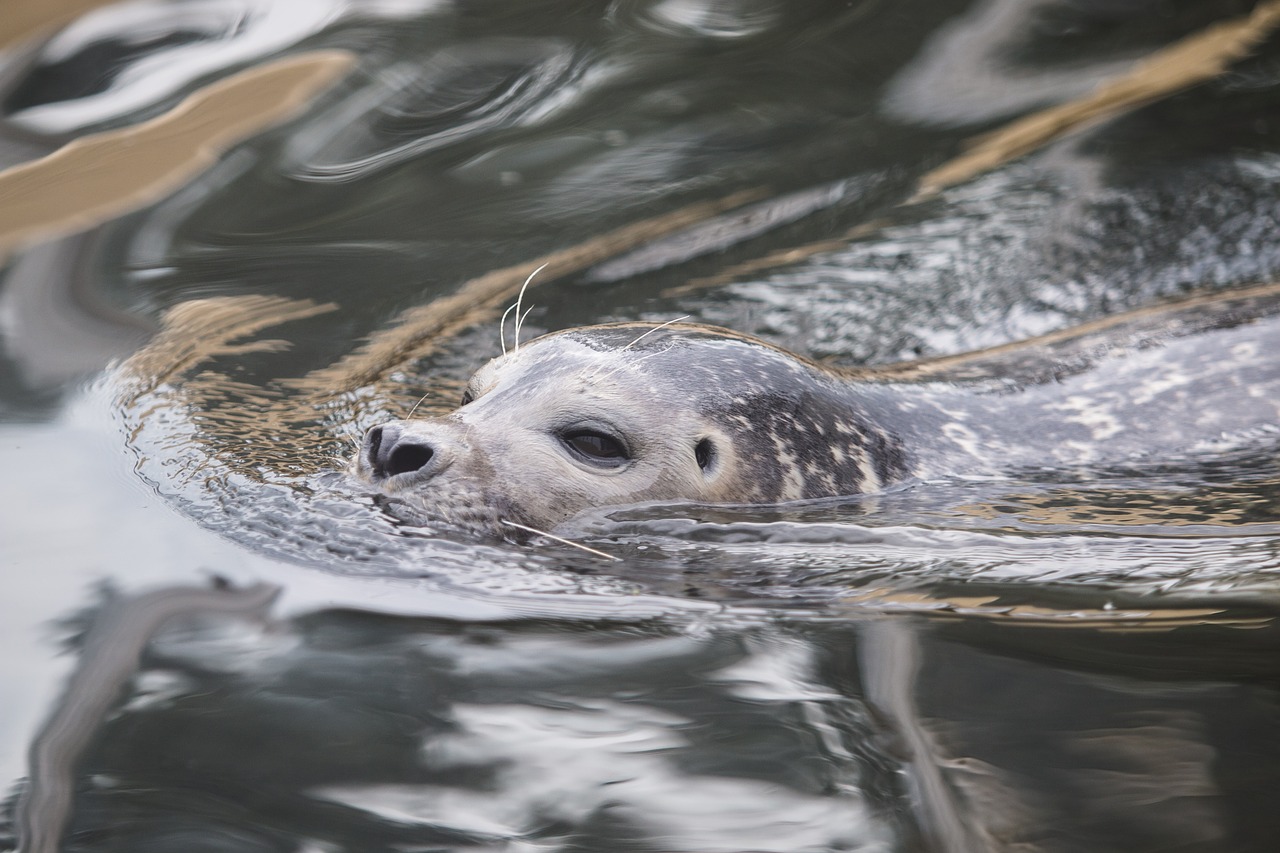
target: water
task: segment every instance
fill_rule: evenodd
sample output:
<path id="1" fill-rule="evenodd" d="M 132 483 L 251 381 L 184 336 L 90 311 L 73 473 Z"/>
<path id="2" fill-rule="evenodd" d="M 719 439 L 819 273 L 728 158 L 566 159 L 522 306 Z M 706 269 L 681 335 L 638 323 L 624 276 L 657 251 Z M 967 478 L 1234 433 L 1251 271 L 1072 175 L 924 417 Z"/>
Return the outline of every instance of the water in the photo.
<path id="1" fill-rule="evenodd" d="M 920 177 L 1017 116 L 1080 96 L 1157 48 L 1248 11 L 1248 3 L 931 1 L 786 4 L 767 0 L 300 3 L 259 1 L 106 5 L 50 29 L 38 3 L 0 22 L 0 166 L 31 170 L 25 184 L 0 181 L 0 561 L 7 591 L 0 608 L 0 770 L 10 795 L 1 846 L 21 831 L 31 850 L 648 850 L 1275 850 L 1277 577 L 1280 572 L 1280 496 L 1275 425 L 1197 456 L 911 485 L 873 496 L 774 509 L 651 505 L 600 512 L 573 523 L 574 538 L 622 559 L 616 563 L 553 544 L 489 542 L 402 514 L 341 473 L 363 429 L 387 417 L 452 408 L 470 371 L 501 350 L 493 306 L 441 318 L 414 311 L 482 282 L 520 281 L 547 255 L 524 334 L 607 320 L 694 318 L 758 334 L 815 357 L 866 365 L 1001 344 L 1187 292 L 1275 281 L 1280 270 L 1280 47 L 1272 36 L 1221 76 L 1065 138 L 910 205 Z M 106 140 L 92 157 L 37 160 L 77 138 Z M 200 99 L 186 125 L 168 112 L 185 97 Z"/>

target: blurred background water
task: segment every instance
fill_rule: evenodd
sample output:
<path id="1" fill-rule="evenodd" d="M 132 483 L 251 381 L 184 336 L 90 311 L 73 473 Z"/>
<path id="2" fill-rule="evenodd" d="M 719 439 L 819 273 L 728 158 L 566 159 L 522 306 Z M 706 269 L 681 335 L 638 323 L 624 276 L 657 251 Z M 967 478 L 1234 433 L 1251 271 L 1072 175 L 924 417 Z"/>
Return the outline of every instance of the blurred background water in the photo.
<path id="1" fill-rule="evenodd" d="M 1275 5 L 1205 0 L 813 0 L 537 0 L 190 0 L 11 2 L 0 16 L 0 624 L 0 775 L 9 794 L 0 843 L 35 851 L 365 851 L 1274 850 L 1280 841 L 1277 576 L 1280 571 L 1280 483 L 1275 425 L 1211 454 L 991 481 L 942 481 L 858 499 L 784 508 L 637 507 L 576 521 L 575 538 L 622 559 L 615 564 L 545 542 L 519 547 L 405 519 L 342 472 L 363 428 L 391 415 L 451 408 L 468 374 L 501 349 L 492 304 L 464 305 L 442 321 L 420 311 L 503 275 L 518 282 L 545 258 L 525 335 L 583 323 L 683 317 L 729 326 L 837 364 L 874 364 L 996 345 L 1194 291 L 1276 281 L 1280 264 L 1280 41 L 1260 22 L 1251 49 L 1205 81 L 1167 91 L 922 198 L 921 181 L 981 138 L 1037 111 L 1079 100 L 1159 51 Z"/>

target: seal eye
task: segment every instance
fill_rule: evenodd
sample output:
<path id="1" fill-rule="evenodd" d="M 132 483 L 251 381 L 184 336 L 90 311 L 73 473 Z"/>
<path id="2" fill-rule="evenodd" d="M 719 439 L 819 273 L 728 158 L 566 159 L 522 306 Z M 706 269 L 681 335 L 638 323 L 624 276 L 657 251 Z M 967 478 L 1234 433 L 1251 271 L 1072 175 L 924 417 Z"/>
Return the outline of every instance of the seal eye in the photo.
<path id="1" fill-rule="evenodd" d="M 593 464 L 615 467 L 627 461 L 628 457 L 626 449 L 620 441 L 612 436 L 591 429 L 577 429 L 562 433 L 560 437 L 564 444 L 578 457 Z"/>
<path id="2" fill-rule="evenodd" d="M 468 388 L 463 392 L 459 406 L 460 407 L 465 406 L 474 401 L 475 397 L 471 390 Z"/>

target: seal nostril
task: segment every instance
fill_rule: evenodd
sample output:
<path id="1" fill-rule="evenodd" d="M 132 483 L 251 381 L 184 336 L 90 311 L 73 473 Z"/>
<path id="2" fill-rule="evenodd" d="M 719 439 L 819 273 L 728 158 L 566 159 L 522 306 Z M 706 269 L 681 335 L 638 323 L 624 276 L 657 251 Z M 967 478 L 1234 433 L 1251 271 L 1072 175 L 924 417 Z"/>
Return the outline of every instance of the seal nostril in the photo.
<path id="1" fill-rule="evenodd" d="M 408 471 L 418 470 L 429 461 L 435 453 L 432 447 L 417 440 L 405 437 L 402 427 L 393 422 L 371 428 L 366 434 L 363 447 L 363 456 L 372 475 L 377 479 Z"/>
<path id="2" fill-rule="evenodd" d="M 382 441 L 383 433 L 383 427 L 372 427 L 366 434 L 365 443 L 365 457 L 371 467 L 376 470 L 378 466 L 378 456 Z"/>
<path id="3" fill-rule="evenodd" d="M 417 471 L 429 464 L 435 454 L 434 450 L 425 444 L 407 443 L 401 443 L 392 449 L 386 461 L 385 468 L 385 476 L 393 476 L 397 474 Z"/>

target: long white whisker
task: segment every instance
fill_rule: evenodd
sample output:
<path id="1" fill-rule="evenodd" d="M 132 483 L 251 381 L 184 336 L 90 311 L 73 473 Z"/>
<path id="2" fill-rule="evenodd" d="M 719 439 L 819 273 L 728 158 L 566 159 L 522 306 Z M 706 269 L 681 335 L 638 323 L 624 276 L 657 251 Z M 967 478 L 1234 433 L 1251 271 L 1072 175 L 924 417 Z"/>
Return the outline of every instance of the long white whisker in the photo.
<path id="1" fill-rule="evenodd" d="M 603 382 L 623 369 L 628 366 L 632 367 L 657 356 L 665 354 L 673 349 L 676 344 L 672 343 L 663 349 L 658 350 L 638 358 L 628 365 L 620 365 L 614 368 L 604 375 L 598 375 L 591 377 L 591 381 L 598 382 Z"/>
<path id="2" fill-rule="evenodd" d="M 519 291 L 516 303 L 516 321 L 514 351 L 518 353 L 520 342 L 520 327 L 522 302 L 525 291 L 535 276 L 549 265 L 549 262 L 543 264 L 533 271 L 527 278 Z"/>
<path id="3" fill-rule="evenodd" d="M 514 303 L 505 310 L 500 320 L 500 341 L 504 357 L 507 353 L 507 349 L 505 341 L 505 322 L 507 317 L 516 306 Z M 518 339 L 518 326 L 517 328 L 517 341 Z"/>
<path id="4" fill-rule="evenodd" d="M 594 555 L 615 561 L 622 561 L 619 557 L 598 550 L 532 527 L 504 519 L 499 519 L 502 524 L 545 537 L 565 545 L 580 549 Z"/>
<path id="5" fill-rule="evenodd" d="M 631 348 L 641 340 L 649 335 L 675 323 L 689 319 L 690 315 L 684 315 L 667 321 L 648 330 L 640 335 L 623 348 L 624 351 Z"/>
<path id="6" fill-rule="evenodd" d="M 651 328 L 638 336 L 619 351 L 624 351 L 634 346 L 645 337 L 670 325 L 689 319 L 690 315 L 685 315 L 667 321 Z M 597 367 L 592 373 L 584 378 L 588 381 L 599 381 L 619 371 L 622 367 L 614 367 L 608 374 L 601 376 L 602 367 Z M 659 352 L 668 352 L 669 347 Z M 647 356 L 639 360 L 644 360 L 652 356 Z"/>

